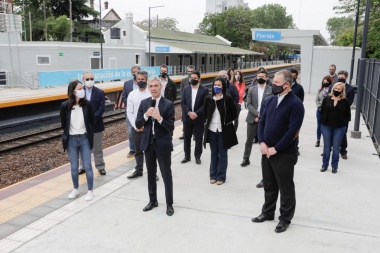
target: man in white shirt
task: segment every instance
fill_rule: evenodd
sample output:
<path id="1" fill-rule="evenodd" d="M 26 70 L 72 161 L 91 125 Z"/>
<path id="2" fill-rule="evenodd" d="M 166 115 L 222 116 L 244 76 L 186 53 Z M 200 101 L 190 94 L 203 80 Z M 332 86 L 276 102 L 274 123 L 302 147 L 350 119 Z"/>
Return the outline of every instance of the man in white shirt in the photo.
<path id="1" fill-rule="evenodd" d="M 142 134 L 144 127 L 140 128 L 136 128 L 135 123 L 138 111 L 141 101 L 151 96 L 150 92 L 147 88 L 147 84 L 148 74 L 146 71 L 138 71 L 136 74 L 136 81 L 139 88 L 134 90 L 129 94 L 127 102 L 127 117 L 132 127 L 131 130 L 132 136 L 132 140 L 134 144 L 135 150 L 135 157 L 136 165 L 134 173 L 127 177 L 129 179 L 133 179 L 139 177 L 143 175 L 143 169 L 144 157 L 143 153 L 140 148 Z"/>

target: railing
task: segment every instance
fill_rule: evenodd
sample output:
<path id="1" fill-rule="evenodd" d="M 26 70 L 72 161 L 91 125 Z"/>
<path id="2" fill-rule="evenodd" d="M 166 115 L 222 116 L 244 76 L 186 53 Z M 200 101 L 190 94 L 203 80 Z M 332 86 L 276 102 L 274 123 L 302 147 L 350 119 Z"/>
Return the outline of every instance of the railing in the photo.
<path id="1" fill-rule="evenodd" d="M 379 87 L 380 83 L 380 59 L 367 59 L 365 62 L 365 77 L 363 85 L 363 101 L 361 110 L 362 114 L 370 133 L 372 139 L 375 144 L 377 150 L 380 156 L 380 151 L 379 147 L 380 141 L 380 91 Z"/>
<path id="2" fill-rule="evenodd" d="M 37 89 L 38 87 L 38 79 L 36 74 L 31 72 L 26 72 L 25 75 L 29 77 L 31 77 L 32 82 L 31 84 L 21 77 L 15 74 L 13 71 L 9 70 L 1 70 L 0 68 L 0 89 L 9 88 L 22 88 Z"/>

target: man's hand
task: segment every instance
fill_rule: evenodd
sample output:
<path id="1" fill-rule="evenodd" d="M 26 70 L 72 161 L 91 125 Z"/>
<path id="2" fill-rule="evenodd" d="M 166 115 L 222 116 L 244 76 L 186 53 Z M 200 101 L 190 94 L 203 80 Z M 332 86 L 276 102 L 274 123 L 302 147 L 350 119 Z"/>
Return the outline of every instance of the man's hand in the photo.
<path id="1" fill-rule="evenodd" d="M 256 124 L 258 121 L 259 123 L 259 118 L 257 116 L 255 119 Z"/>
<path id="2" fill-rule="evenodd" d="M 156 109 L 154 107 L 150 107 L 146 112 L 145 115 L 147 118 L 152 117 L 152 116 Z"/>
<path id="3" fill-rule="evenodd" d="M 276 154 L 277 152 L 274 147 L 270 147 L 272 148 L 268 148 L 267 151 L 267 158 L 269 158 L 271 156 Z"/>
<path id="4" fill-rule="evenodd" d="M 136 128 L 135 131 L 138 132 L 143 132 L 144 126 L 141 128 Z"/>
<path id="5" fill-rule="evenodd" d="M 152 117 L 158 121 L 160 121 L 162 117 L 161 116 L 159 110 L 160 109 L 154 109 L 154 110 L 151 116 Z"/>
<path id="6" fill-rule="evenodd" d="M 196 113 L 194 112 L 189 112 L 189 114 L 188 114 L 190 118 L 190 119 L 194 120 L 198 117 Z"/>
<path id="7" fill-rule="evenodd" d="M 266 155 L 267 155 L 268 146 L 263 142 L 261 143 L 260 144 L 260 150 L 261 154 Z"/>

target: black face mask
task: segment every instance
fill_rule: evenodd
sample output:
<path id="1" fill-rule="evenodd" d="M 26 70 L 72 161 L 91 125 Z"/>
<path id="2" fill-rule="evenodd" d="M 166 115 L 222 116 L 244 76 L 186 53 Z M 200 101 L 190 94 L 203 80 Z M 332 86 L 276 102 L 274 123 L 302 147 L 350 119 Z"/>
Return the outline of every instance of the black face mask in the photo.
<path id="1" fill-rule="evenodd" d="M 342 92 L 340 91 L 333 90 L 333 95 L 336 97 L 340 96 Z"/>
<path id="2" fill-rule="evenodd" d="M 165 78 L 169 75 L 165 72 L 161 72 L 160 75 L 160 77 Z"/>
<path id="3" fill-rule="evenodd" d="M 331 76 L 335 74 L 335 71 L 329 71 L 329 72 Z"/>
<path id="4" fill-rule="evenodd" d="M 133 74 L 133 79 L 136 80 L 136 74 Z"/>
<path id="5" fill-rule="evenodd" d="M 140 81 L 138 82 L 137 83 L 140 89 L 141 88 L 145 88 L 147 86 L 147 82 Z"/>
<path id="6" fill-rule="evenodd" d="M 257 79 L 257 81 L 259 84 L 263 84 L 267 81 L 266 80 L 262 78 L 258 78 L 260 79 Z"/>
<path id="7" fill-rule="evenodd" d="M 346 81 L 346 79 L 340 78 L 338 78 L 337 82 L 340 82 L 345 83 Z"/>
<path id="8" fill-rule="evenodd" d="M 323 87 L 325 87 L 325 88 L 330 86 L 330 83 L 323 83 Z"/>
<path id="9" fill-rule="evenodd" d="M 193 86 L 197 85 L 199 81 L 194 79 L 193 80 L 192 78 L 191 83 Z"/>
<path id="10" fill-rule="evenodd" d="M 272 86 L 272 93 L 273 95 L 277 95 L 281 94 L 284 90 L 283 86 L 287 83 L 282 84 L 284 85 L 278 86 L 274 84 Z"/>

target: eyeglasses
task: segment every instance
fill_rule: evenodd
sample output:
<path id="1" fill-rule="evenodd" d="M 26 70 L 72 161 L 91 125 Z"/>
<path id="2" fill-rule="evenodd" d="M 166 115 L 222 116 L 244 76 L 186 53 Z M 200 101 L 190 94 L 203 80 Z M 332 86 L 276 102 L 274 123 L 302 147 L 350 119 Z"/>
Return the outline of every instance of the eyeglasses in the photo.
<path id="1" fill-rule="evenodd" d="M 89 80 L 93 81 L 95 79 L 93 78 L 86 78 L 85 81 L 91 81 Z"/>

